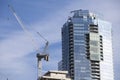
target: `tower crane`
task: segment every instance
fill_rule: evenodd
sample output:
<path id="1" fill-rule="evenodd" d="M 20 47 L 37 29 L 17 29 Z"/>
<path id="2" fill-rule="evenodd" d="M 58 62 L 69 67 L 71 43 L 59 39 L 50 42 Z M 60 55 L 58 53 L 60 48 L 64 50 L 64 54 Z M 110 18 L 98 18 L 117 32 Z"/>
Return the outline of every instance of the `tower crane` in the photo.
<path id="1" fill-rule="evenodd" d="M 41 59 L 43 59 L 47 61 L 48 61 L 49 56 L 46 52 L 48 47 L 49 42 L 38 32 L 37 33 L 40 37 L 46 41 L 46 44 L 42 53 L 41 54 L 39 53 L 38 52 L 36 56 L 38 60 L 38 80 L 40 80 L 41 76 L 42 71 L 41 73 L 42 70 L 42 66 Z"/>
<path id="2" fill-rule="evenodd" d="M 38 76 L 37 80 L 40 80 L 42 73 L 42 64 L 41 60 L 43 59 L 47 61 L 48 61 L 49 56 L 50 55 L 46 53 L 46 51 L 48 47 L 49 43 L 47 39 L 45 39 L 38 31 L 37 33 L 42 39 L 46 41 L 45 46 L 43 50 L 44 51 L 40 53 L 39 51 L 36 55 L 38 63 L 37 62 L 38 67 L 37 65 L 38 71 Z M 20 25 L 24 32 L 28 33 L 27 34 L 31 39 L 34 45 L 34 48 L 35 46 L 37 51 L 38 49 L 35 44 L 36 44 L 34 39 L 30 32 L 26 29 L 24 25 L 17 15 L 15 11 L 11 5 L 8 5 L 9 9 L 11 10 L 17 21 Z"/>

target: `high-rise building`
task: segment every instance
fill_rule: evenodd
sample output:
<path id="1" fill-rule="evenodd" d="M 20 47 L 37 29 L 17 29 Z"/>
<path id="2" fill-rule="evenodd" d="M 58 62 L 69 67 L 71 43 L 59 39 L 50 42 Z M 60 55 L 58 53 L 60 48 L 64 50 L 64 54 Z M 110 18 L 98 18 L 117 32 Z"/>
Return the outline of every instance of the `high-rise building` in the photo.
<path id="1" fill-rule="evenodd" d="M 60 68 L 58 69 L 70 71 L 69 72 L 70 77 L 74 80 L 114 80 L 113 66 L 113 62 L 112 43 L 112 39 L 111 35 L 112 29 L 111 23 L 108 22 L 102 19 L 100 19 L 99 15 L 92 13 L 88 10 L 74 10 L 76 11 L 72 11 L 73 15 L 74 16 L 69 17 L 66 23 L 63 25 L 62 30 L 62 62 L 59 63 L 60 67 Z"/>

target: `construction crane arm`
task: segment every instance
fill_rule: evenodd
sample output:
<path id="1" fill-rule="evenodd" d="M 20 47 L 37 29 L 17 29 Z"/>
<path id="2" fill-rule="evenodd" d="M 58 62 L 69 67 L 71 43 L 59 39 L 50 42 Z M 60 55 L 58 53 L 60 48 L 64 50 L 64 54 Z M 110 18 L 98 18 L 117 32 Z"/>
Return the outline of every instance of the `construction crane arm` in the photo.
<path id="1" fill-rule="evenodd" d="M 32 41 L 32 43 L 35 49 L 38 50 L 38 48 L 34 39 L 31 33 L 26 29 L 24 25 L 20 19 L 17 15 L 15 11 L 11 5 L 8 5 L 9 8 L 13 14 L 17 21 L 20 25 L 24 32 L 29 36 Z"/>
<path id="2" fill-rule="evenodd" d="M 29 33 L 26 29 L 22 22 L 17 15 L 15 11 L 11 5 L 8 5 L 9 8 L 12 12 L 18 22 L 24 31 L 29 34 Z"/>
<path id="3" fill-rule="evenodd" d="M 29 34 L 29 36 L 32 40 L 33 44 L 37 51 L 38 49 L 34 40 L 34 39 L 31 34 L 25 27 L 20 19 L 17 15 L 15 11 L 11 5 L 8 5 L 8 6 L 12 12 L 16 19 L 18 23 L 19 23 L 21 27 L 24 31 L 25 32 L 26 32 L 28 36 Z M 37 33 L 40 37 L 46 41 L 46 44 L 44 48 L 43 53 L 46 53 L 46 51 L 48 47 L 49 43 L 47 39 L 45 39 L 38 31 Z"/>

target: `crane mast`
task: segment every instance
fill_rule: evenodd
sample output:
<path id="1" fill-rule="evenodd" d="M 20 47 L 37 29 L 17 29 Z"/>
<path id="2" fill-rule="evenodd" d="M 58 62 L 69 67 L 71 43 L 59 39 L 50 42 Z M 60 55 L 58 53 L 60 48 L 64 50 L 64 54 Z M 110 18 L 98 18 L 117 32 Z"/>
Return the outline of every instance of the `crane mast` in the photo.
<path id="1" fill-rule="evenodd" d="M 41 60 L 43 59 L 47 61 L 48 61 L 49 55 L 50 54 L 46 54 L 46 51 L 48 47 L 49 43 L 47 40 L 48 39 L 45 39 L 38 31 L 37 33 L 42 39 L 46 41 L 45 46 L 42 53 L 38 52 L 36 55 L 37 59 L 37 63 L 38 67 L 37 65 L 38 69 L 38 76 L 37 80 L 41 80 L 40 79 L 42 75 L 42 64 Z M 27 33 L 27 36 L 28 34 L 36 48 L 37 51 L 38 49 L 35 44 L 36 44 L 34 41 L 34 39 L 31 34 L 25 27 L 22 22 L 17 15 L 15 11 L 11 5 L 8 5 L 8 6 L 12 12 L 15 17 L 17 21 L 20 25 L 23 30 L 23 31 Z"/>

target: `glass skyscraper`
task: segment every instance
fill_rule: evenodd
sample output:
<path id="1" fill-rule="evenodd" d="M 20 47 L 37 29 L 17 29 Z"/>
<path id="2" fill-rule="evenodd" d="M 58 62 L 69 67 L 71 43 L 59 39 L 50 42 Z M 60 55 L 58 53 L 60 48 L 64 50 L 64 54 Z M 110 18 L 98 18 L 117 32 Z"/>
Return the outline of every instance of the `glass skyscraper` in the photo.
<path id="1" fill-rule="evenodd" d="M 99 16 L 93 13 L 92 13 L 88 10 L 76 10 L 71 12 L 72 14 L 73 12 L 73 16 L 69 17 L 66 23 L 63 25 L 62 30 L 62 59 L 60 63 L 59 64 L 59 70 L 65 70 L 69 71 L 69 76 L 74 80 L 114 80 L 113 67 L 113 60 L 112 45 L 111 28 L 112 30 L 111 23 L 108 22 L 99 18 Z"/>

